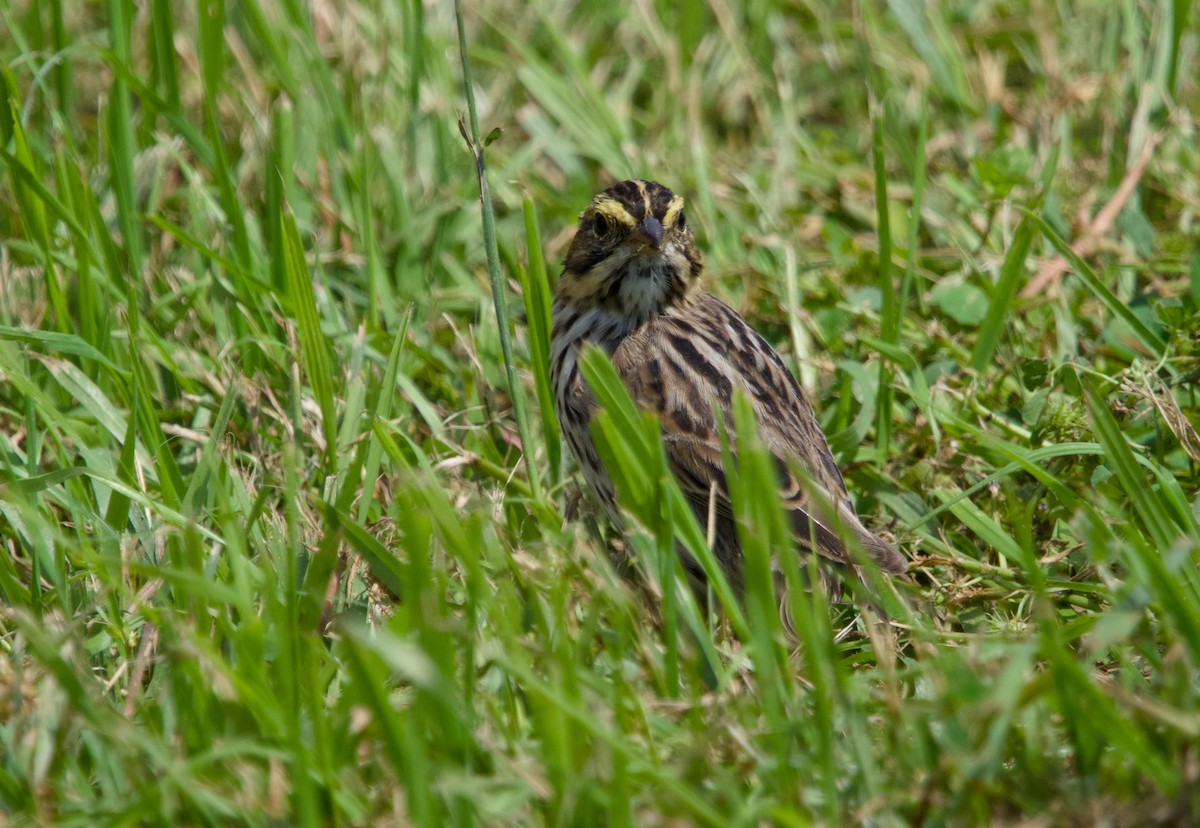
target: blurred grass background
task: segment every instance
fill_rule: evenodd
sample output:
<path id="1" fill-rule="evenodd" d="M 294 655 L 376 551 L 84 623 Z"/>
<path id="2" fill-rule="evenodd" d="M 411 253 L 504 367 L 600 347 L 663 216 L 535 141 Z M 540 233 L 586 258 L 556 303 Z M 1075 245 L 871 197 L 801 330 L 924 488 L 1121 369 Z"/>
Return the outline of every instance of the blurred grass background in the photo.
<path id="1" fill-rule="evenodd" d="M 1200 252 L 1195 5 L 1186 1 L 894 0 L 890 2 L 472 3 L 462 17 L 492 197 L 500 267 L 519 385 L 509 386 L 487 270 L 475 163 L 456 123 L 467 111 L 454 9 L 449 3 L 270 0 L 0 0 L 0 597 L 0 824 L 326 825 L 1193 824 L 1200 819 L 1200 436 Z M 741 310 L 780 350 L 814 396 L 859 508 L 918 562 L 887 604 L 893 622 L 796 595 L 803 630 L 794 656 L 776 627 L 742 631 L 697 615 L 665 565 L 678 535 L 647 432 L 631 412 L 605 420 L 606 449 L 627 462 L 642 527 L 628 542 L 648 564 L 650 603 L 613 572 L 587 501 L 565 522 L 576 488 L 544 391 L 547 296 L 579 211 L 598 189 L 627 176 L 655 178 L 684 195 L 708 265 L 708 288 Z M 782 546 L 750 455 L 743 480 L 757 555 Z"/>

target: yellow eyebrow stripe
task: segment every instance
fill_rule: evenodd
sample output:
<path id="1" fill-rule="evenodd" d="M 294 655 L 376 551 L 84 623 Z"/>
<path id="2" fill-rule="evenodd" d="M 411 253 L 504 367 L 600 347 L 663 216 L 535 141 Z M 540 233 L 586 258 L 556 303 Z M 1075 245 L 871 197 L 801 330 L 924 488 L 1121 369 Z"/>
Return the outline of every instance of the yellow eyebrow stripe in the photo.
<path id="1" fill-rule="evenodd" d="M 665 213 L 663 221 L 664 226 L 668 226 L 672 224 L 683 210 L 684 206 L 684 198 L 676 194 L 669 204 Z"/>
<path id="2" fill-rule="evenodd" d="M 600 213 L 628 227 L 632 227 L 637 223 L 633 215 L 617 200 L 607 197 L 596 199 L 592 206 L 592 210 Z"/>

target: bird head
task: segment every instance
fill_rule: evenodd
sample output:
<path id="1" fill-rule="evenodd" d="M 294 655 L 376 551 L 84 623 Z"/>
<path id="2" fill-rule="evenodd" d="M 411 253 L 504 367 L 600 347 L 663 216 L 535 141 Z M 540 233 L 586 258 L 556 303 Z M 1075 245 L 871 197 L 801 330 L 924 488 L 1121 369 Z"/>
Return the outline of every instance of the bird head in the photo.
<path id="1" fill-rule="evenodd" d="M 630 180 L 618 183 L 597 195 L 581 214 L 578 229 L 565 257 L 564 270 L 557 289 L 558 298 L 580 309 L 599 308 L 641 319 L 648 318 L 686 300 L 698 281 L 703 265 L 685 216 L 683 198 L 657 182 Z"/>

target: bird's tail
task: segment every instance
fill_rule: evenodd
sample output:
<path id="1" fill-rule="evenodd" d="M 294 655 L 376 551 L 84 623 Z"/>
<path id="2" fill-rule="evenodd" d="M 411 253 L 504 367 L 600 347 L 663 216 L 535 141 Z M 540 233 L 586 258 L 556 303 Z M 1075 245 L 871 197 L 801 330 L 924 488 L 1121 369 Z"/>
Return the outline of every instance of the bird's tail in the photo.
<path id="1" fill-rule="evenodd" d="M 907 567 L 907 561 L 903 555 L 890 544 L 864 529 L 856 533 L 863 548 L 876 564 L 885 571 L 891 573 L 903 573 Z"/>

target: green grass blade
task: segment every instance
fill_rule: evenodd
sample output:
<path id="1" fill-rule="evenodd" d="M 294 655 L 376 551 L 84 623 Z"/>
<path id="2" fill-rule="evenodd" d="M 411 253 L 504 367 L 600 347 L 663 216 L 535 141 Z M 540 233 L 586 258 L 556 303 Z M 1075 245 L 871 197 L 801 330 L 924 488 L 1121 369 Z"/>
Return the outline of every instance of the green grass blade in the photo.
<path id="1" fill-rule="evenodd" d="M 1119 299 L 1108 286 L 1102 282 L 1091 268 L 1050 226 L 1043 218 L 1029 211 L 1024 211 L 1027 218 L 1058 251 L 1070 265 L 1072 269 L 1110 312 L 1124 321 L 1147 349 L 1150 354 L 1160 359 L 1166 351 L 1166 344 L 1160 336 L 1146 325 L 1131 309 L 1128 304 Z"/>
<path id="2" fill-rule="evenodd" d="M 1112 468 L 1153 543 L 1163 550 L 1169 548 L 1181 536 L 1181 531 L 1171 518 L 1171 511 L 1152 487 L 1148 486 L 1145 476 L 1127 443 L 1121 427 L 1111 413 L 1107 404 L 1094 387 L 1089 382 L 1085 387 L 1089 409 L 1098 440 L 1104 449 L 1106 462 Z"/>
<path id="3" fill-rule="evenodd" d="M 326 467 L 331 470 L 337 448 L 337 429 L 334 387 L 327 342 L 321 330 L 319 314 L 310 276 L 298 230 L 291 212 L 285 212 L 281 219 L 283 231 L 283 249 L 277 254 L 284 259 L 284 273 L 287 280 L 290 309 L 297 326 L 301 361 L 322 417 L 322 429 L 325 445 L 324 454 Z"/>
<path id="4" fill-rule="evenodd" d="M 118 77 L 114 82 L 106 115 L 106 126 L 110 149 L 109 158 L 125 252 L 131 273 L 137 278 L 142 273 L 143 249 L 141 235 L 141 215 L 137 200 L 135 186 L 135 157 L 137 153 L 131 96 L 127 85 Z M 132 24 L 132 4 L 127 0 L 108 0 L 109 28 L 112 50 L 116 61 L 128 67 L 132 62 L 131 30 Z"/>
<path id="5" fill-rule="evenodd" d="M 652 471 L 666 469 L 657 427 L 650 416 L 639 412 L 606 355 L 598 349 L 590 348 L 582 356 L 580 365 L 603 410 L 593 423 L 593 434 L 599 438 L 597 445 L 606 466 L 617 484 L 619 499 L 648 527 L 659 526 L 664 518 L 658 497 L 658 488 L 665 485 L 671 505 L 672 528 L 678 532 L 678 539 L 700 564 L 712 588 L 739 635 L 748 635 L 748 624 L 720 566 L 709 548 L 703 531 L 672 476 L 653 476 Z"/>
<path id="6" fill-rule="evenodd" d="M 875 200 L 879 253 L 879 272 L 878 276 L 882 299 L 881 311 L 882 325 L 881 337 L 884 342 L 895 345 L 898 341 L 900 310 L 897 304 L 895 287 L 892 276 L 892 247 L 884 140 L 886 121 L 885 106 L 881 103 L 877 106 L 872 129 L 872 152 L 875 183 Z M 886 359 L 880 359 L 876 409 L 876 434 L 881 464 L 887 456 L 890 448 L 893 392 L 891 369 Z"/>
<path id="7" fill-rule="evenodd" d="M 977 340 L 971 356 L 971 367 L 977 371 L 983 372 L 990 363 L 999 345 L 1002 333 L 1012 309 L 1012 303 L 1019 283 L 1025 271 L 1034 233 L 1033 217 L 1027 216 L 1017 227 L 1001 268 L 999 279 L 994 288 L 989 302 L 987 314 L 981 326 Z"/>
<path id="8" fill-rule="evenodd" d="M 484 156 L 484 146 L 480 135 L 471 69 L 460 0 L 455 0 L 455 11 L 459 41 L 459 51 L 463 74 L 463 85 L 468 107 L 470 133 L 460 120 L 460 129 L 474 157 L 480 195 L 482 228 L 494 309 L 496 314 L 508 388 L 513 404 L 522 443 L 528 477 L 536 499 L 542 501 L 539 467 L 531 456 L 534 443 L 526 414 L 523 386 L 518 382 L 507 309 L 507 303 L 500 271 L 493 205 Z"/>
<path id="9" fill-rule="evenodd" d="M 530 354 L 541 415 L 543 436 L 549 464 L 551 484 L 556 483 L 561 477 L 561 441 L 550 375 L 550 351 L 552 295 L 548 280 L 536 212 L 532 200 L 527 197 L 523 202 L 527 256 L 527 269 L 520 269 L 528 330 Z"/>

